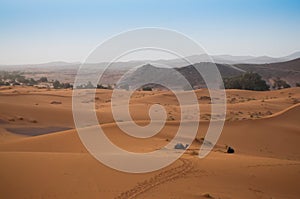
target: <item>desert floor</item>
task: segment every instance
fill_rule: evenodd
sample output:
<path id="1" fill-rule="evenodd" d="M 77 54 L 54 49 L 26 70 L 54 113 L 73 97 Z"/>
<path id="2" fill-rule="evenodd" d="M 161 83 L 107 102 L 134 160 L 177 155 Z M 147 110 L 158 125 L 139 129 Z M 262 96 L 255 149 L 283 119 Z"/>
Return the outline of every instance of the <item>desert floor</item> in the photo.
<path id="1" fill-rule="evenodd" d="M 6 199 L 35 198 L 63 198 L 82 199 L 139 198 L 143 199 L 158 198 L 186 199 L 215 198 L 227 199 L 232 198 L 285 198 L 299 198 L 300 192 L 300 127 L 299 123 L 300 111 L 300 88 L 293 88 L 273 91 L 261 92 L 234 90 L 227 90 L 227 112 L 225 125 L 219 141 L 211 153 L 203 159 L 198 158 L 197 153 L 208 126 L 210 117 L 210 101 L 207 90 L 196 90 L 201 112 L 197 140 L 189 148 L 183 156 L 171 165 L 163 169 L 149 173 L 141 174 L 130 174 L 114 170 L 102 164 L 90 155 L 81 142 L 75 128 L 72 113 L 72 90 L 50 90 L 27 87 L 0 87 L 0 198 Z M 167 109 L 167 121 L 164 127 L 158 134 L 151 138 L 142 140 L 123 133 L 116 124 L 111 113 L 111 90 L 97 90 L 95 101 L 95 107 L 100 124 L 109 139 L 117 145 L 126 150 L 136 152 L 143 152 L 154 151 L 166 145 L 175 135 L 179 126 L 180 110 L 177 100 L 171 92 L 165 91 L 155 91 L 151 92 L 139 91 L 132 96 L 130 103 L 130 111 L 133 119 L 140 125 L 145 125 L 149 123 L 148 109 L 150 105 L 158 103 Z M 227 144 L 235 149 L 235 154 L 225 153 Z"/>

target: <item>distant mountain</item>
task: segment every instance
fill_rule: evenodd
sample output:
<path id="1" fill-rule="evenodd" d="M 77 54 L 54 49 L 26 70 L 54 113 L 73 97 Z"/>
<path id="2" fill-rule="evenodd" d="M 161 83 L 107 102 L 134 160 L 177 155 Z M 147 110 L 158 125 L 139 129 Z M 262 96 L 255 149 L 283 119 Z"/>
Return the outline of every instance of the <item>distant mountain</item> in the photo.
<path id="1" fill-rule="evenodd" d="M 240 63 L 249 64 L 257 64 L 274 63 L 278 62 L 289 61 L 295 59 L 300 58 L 300 51 L 287 56 L 276 58 L 271 57 L 267 56 L 257 56 L 259 57 L 251 56 L 243 56 L 223 55 L 211 55 L 210 58 L 206 55 L 205 54 L 199 55 L 195 55 L 187 57 L 192 63 L 192 64 L 196 63 L 205 62 L 211 62 L 211 58 L 214 63 L 227 64 L 242 64 Z M 182 64 L 183 60 L 181 59 L 174 59 L 172 60 L 165 60 L 166 63 L 171 63 L 176 67 L 181 66 L 179 65 L 183 66 Z"/>
<path id="2" fill-rule="evenodd" d="M 267 56 L 261 56 L 257 57 L 251 57 L 253 58 L 237 61 L 236 62 L 236 63 L 240 63 L 255 64 L 261 64 L 270 63 L 274 63 L 278 62 L 283 61 L 282 58 L 275 58 Z"/>
<path id="3" fill-rule="evenodd" d="M 32 67 L 32 66 L 39 67 L 54 67 L 52 66 L 60 67 L 69 66 L 78 65 L 81 63 L 79 62 L 71 62 L 55 61 L 57 62 L 52 62 L 37 64 L 27 64 L 27 66 Z"/>
<path id="4" fill-rule="evenodd" d="M 284 61 L 288 61 L 293 60 L 299 58 L 300 58 L 300 51 L 293 53 L 287 56 L 280 58 Z"/>
<path id="5" fill-rule="evenodd" d="M 126 76 L 119 82 L 118 86 L 121 88 L 127 87 L 132 88 L 138 85 L 143 85 L 142 82 L 160 83 L 164 85 L 172 85 L 174 89 L 178 88 L 180 90 L 186 88 L 186 84 L 181 77 L 183 77 L 188 81 L 190 85 L 195 88 L 204 87 L 205 83 L 202 77 L 199 75 L 198 70 L 203 69 L 207 67 L 211 67 L 215 65 L 214 63 L 206 62 L 196 63 L 198 64 L 189 65 L 184 67 L 174 68 L 164 68 L 156 67 L 152 65 L 148 64 L 141 67 Z M 245 72 L 241 69 L 239 69 L 227 64 L 216 64 L 217 67 L 222 77 L 230 77 L 239 75 Z"/>
<path id="6" fill-rule="evenodd" d="M 257 56 L 259 57 L 253 56 L 241 56 L 223 55 L 212 55 L 213 60 L 217 63 L 237 64 L 243 63 L 248 64 L 259 64 L 272 63 L 288 61 L 295 59 L 300 58 L 300 51 L 299 51 L 297 52 L 296 52 L 287 56 L 281 57 L 276 58 L 267 56 Z"/>
<path id="7" fill-rule="evenodd" d="M 176 88 L 181 89 L 185 87 L 183 82 L 180 77 L 180 74 L 188 80 L 188 81 L 194 88 L 205 87 L 205 84 L 203 80 L 199 75 L 197 69 L 208 67 L 210 67 L 215 64 L 209 62 L 202 62 L 197 64 L 189 65 L 184 67 L 172 68 L 163 68 L 155 67 L 149 64 L 143 66 L 139 68 L 135 71 L 129 74 L 120 81 L 119 87 L 131 87 L 135 85 L 139 84 L 143 82 L 161 82 L 168 85 L 168 84 L 172 85 Z M 272 83 L 272 79 L 279 77 L 284 80 L 288 82 L 292 87 L 298 82 L 300 82 L 300 58 L 291 61 L 275 63 L 265 64 L 216 64 L 217 67 L 220 73 L 223 78 L 237 76 L 242 74 L 246 72 L 254 72 L 259 74 L 270 84 Z"/>
<path id="8" fill-rule="evenodd" d="M 266 80 L 270 83 L 271 83 L 273 78 L 279 77 L 284 80 L 288 82 L 291 86 L 294 86 L 295 84 L 300 82 L 300 58 L 289 61 L 266 64 L 236 64 L 235 66 L 243 70 L 250 72 L 255 72 L 259 74 Z"/>
<path id="9" fill-rule="evenodd" d="M 209 55 L 205 54 L 195 55 L 189 56 L 184 59 L 180 58 L 176 59 L 160 60 L 150 60 L 145 62 L 147 62 L 154 65 L 156 64 L 160 64 L 165 65 L 172 67 L 180 67 L 185 66 L 189 64 L 187 60 L 192 64 L 204 62 L 210 62 L 222 64 L 242 64 L 240 63 L 249 64 L 258 64 L 273 63 L 287 61 L 292 60 L 298 58 L 300 58 L 300 51 L 287 56 L 276 58 L 271 57 L 267 56 L 244 56 L 222 55 Z"/>
<path id="10" fill-rule="evenodd" d="M 278 58 L 274 58 L 266 56 L 255 57 L 251 56 L 214 55 L 210 56 L 205 54 L 186 57 L 190 62 L 190 63 L 183 59 L 155 60 L 144 60 L 121 62 L 113 62 L 102 78 L 100 83 L 107 84 L 114 84 L 126 73 L 128 69 L 134 69 L 124 77 L 121 82 L 123 84 L 128 84 L 129 80 L 138 82 L 150 78 L 145 74 L 156 74 L 155 76 L 158 81 L 160 79 L 165 81 L 169 77 L 171 69 L 165 68 L 159 68 L 163 65 L 166 65 L 183 75 L 191 82 L 193 86 L 203 86 L 203 80 L 197 78 L 195 70 L 191 65 L 198 67 L 205 67 L 209 66 L 215 62 L 220 72 L 223 77 L 231 77 L 250 71 L 259 73 L 266 80 L 271 83 L 273 78 L 279 77 L 285 80 L 293 86 L 300 81 L 299 71 L 300 67 L 300 52 L 296 52 L 290 55 Z M 13 71 L 22 71 L 26 73 L 28 77 L 39 78 L 42 76 L 46 76 L 53 80 L 57 79 L 64 82 L 73 82 L 81 63 L 55 62 L 49 62 L 51 63 L 37 64 L 11 65 L 0 65 L 0 70 Z M 89 77 L 96 75 L 99 70 L 103 71 L 109 63 L 107 62 L 102 62 L 100 63 L 86 63 L 88 76 Z M 178 83 L 180 79 L 178 76 Z M 153 66 L 159 66 L 158 68 Z"/>
<path id="11" fill-rule="evenodd" d="M 133 66 L 138 66 L 147 63 L 167 65 L 174 68 L 179 67 L 186 66 L 190 64 L 185 60 L 189 60 L 192 64 L 204 62 L 212 62 L 222 64 L 260 64 L 281 62 L 288 61 L 295 59 L 300 58 L 300 50 L 287 56 L 281 57 L 276 58 L 267 56 L 245 56 L 223 55 L 206 55 L 208 54 L 192 55 L 185 58 L 187 59 L 170 59 L 162 60 L 164 59 L 156 60 L 138 60 L 122 62 L 117 62 L 113 63 L 113 69 L 130 68 Z M 31 68 L 63 68 L 61 67 L 78 69 L 81 64 L 80 62 L 75 62 L 73 63 L 58 61 L 57 62 L 53 62 L 37 64 L 29 64 L 7 65 L 0 65 L 0 69 L 5 69 L 9 70 L 12 68 L 16 69 Z M 87 65 L 93 67 L 97 67 L 104 68 L 110 63 L 106 62 L 101 62 L 97 63 L 84 63 Z"/>

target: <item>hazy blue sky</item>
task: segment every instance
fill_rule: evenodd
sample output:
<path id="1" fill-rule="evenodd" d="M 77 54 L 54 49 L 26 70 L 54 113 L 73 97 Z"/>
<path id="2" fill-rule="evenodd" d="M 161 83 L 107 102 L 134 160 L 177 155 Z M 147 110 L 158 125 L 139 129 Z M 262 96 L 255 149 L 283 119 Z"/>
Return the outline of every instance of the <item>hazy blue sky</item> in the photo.
<path id="1" fill-rule="evenodd" d="M 182 32 L 199 42 L 206 50 L 210 54 L 256 55 L 283 56 L 300 50 L 300 1 L 278 0 L 188 0 L 184 1 L 158 0 L 122 0 L 118 1 L 108 0 L 103 1 L 53 0 L 31 0 L 27 1 L 5 0 L 0 0 L 0 64 L 39 63 L 53 61 L 83 61 L 92 49 L 106 39 L 122 31 L 145 26 L 149 27 L 164 27 Z"/>

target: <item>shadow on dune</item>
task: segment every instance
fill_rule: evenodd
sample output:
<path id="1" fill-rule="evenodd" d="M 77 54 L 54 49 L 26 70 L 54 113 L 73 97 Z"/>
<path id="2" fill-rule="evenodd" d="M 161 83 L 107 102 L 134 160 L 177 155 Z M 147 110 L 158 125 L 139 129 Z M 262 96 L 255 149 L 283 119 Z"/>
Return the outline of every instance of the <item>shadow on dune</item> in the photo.
<path id="1" fill-rule="evenodd" d="M 7 131 L 17 134 L 29 136 L 36 136 L 41 135 L 63 131 L 71 129 L 72 128 L 60 127 L 46 127 L 40 128 L 34 127 L 36 128 L 6 128 Z"/>

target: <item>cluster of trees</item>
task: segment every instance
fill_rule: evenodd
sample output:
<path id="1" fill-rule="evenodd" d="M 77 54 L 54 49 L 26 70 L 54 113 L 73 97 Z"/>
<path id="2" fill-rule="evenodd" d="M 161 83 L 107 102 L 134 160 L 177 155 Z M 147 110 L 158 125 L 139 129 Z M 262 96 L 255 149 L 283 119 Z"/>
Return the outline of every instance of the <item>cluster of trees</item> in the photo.
<path id="1" fill-rule="evenodd" d="M 273 79 L 274 82 L 272 86 L 273 89 L 278 89 L 289 88 L 291 87 L 287 82 L 283 80 L 278 77 L 275 79 Z M 297 87 L 297 84 L 296 85 Z"/>
<path id="2" fill-rule="evenodd" d="M 138 90 L 147 91 L 152 91 L 154 87 L 148 84 L 149 85 L 145 85 L 138 89 Z M 128 84 L 124 84 L 124 85 L 119 86 L 120 89 L 129 90 L 130 86 Z"/>
<path id="3" fill-rule="evenodd" d="M 262 78 L 259 74 L 250 72 L 245 73 L 239 76 L 228 78 L 224 78 L 224 83 L 225 89 L 240 89 L 249 90 L 262 91 L 269 90 L 270 86 Z M 21 84 L 31 86 L 36 85 L 40 83 L 45 83 L 49 82 L 47 77 L 41 77 L 40 79 L 36 80 L 32 78 L 26 78 L 22 73 L 18 72 L 14 72 L 0 71 L 0 86 L 19 85 Z M 77 86 L 78 89 L 95 89 L 93 88 L 102 89 L 110 89 L 114 88 L 110 85 L 104 86 L 106 85 L 98 84 L 95 86 L 89 81 L 88 83 L 83 85 Z M 287 82 L 283 80 L 279 78 L 273 79 L 272 89 L 278 89 L 289 88 L 291 87 Z M 69 83 L 62 83 L 57 80 L 52 82 L 54 89 L 62 89 L 73 88 L 73 85 Z M 144 91 L 152 91 L 152 87 L 148 86 L 145 86 L 141 88 Z M 120 88 L 128 90 L 130 86 L 124 85 Z M 300 87 L 300 83 L 296 83 L 296 87 Z M 187 88 L 183 90 L 189 90 L 192 88 Z"/>
<path id="4" fill-rule="evenodd" d="M 97 89 L 113 89 L 111 85 L 109 85 L 105 86 L 101 84 L 97 84 Z"/>
<path id="5" fill-rule="evenodd" d="M 250 72 L 251 73 L 246 73 L 242 75 L 230 78 L 225 78 L 224 81 L 224 85 L 226 89 L 240 89 L 247 90 L 264 91 L 269 90 L 270 87 L 269 86 L 262 78 L 259 74 Z"/>
<path id="6" fill-rule="evenodd" d="M 143 89 L 141 90 L 146 91 L 152 91 L 152 87 L 146 86 L 141 88 Z"/>
<path id="7" fill-rule="evenodd" d="M 101 84 L 97 84 L 97 86 L 94 86 L 89 80 L 87 84 L 80 85 L 75 88 L 80 89 L 96 89 L 94 88 L 101 89 L 112 89 L 112 86 L 110 85 L 104 86 L 106 85 Z"/>
<path id="8" fill-rule="evenodd" d="M 80 85 L 75 88 L 79 89 L 93 89 L 97 87 L 95 86 L 94 86 L 89 80 L 87 84 Z"/>
<path id="9" fill-rule="evenodd" d="M 9 80 L 24 79 L 22 78 L 26 79 L 25 78 L 23 75 L 22 76 L 20 72 L 12 72 L 4 71 L 0 71 L 0 78 L 2 81 L 5 80 Z"/>
<path id="10" fill-rule="evenodd" d="M 56 89 L 65 88 L 72 88 L 73 86 L 69 83 L 61 83 L 57 80 L 56 80 L 53 82 L 49 82 L 47 77 L 41 77 L 40 79 L 36 80 L 32 78 L 26 78 L 22 73 L 18 72 L 12 72 L 4 71 L 0 71 L 0 86 L 20 85 L 22 84 L 23 85 L 32 86 L 37 85 L 41 83 L 52 83 L 54 88 Z"/>
<path id="11" fill-rule="evenodd" d="M 1 80 L 0 81 L 0 86 L 9 86 L 11 84 L 9 82 L 5 82 Z"/>
<path id="12" fill-rule="evenodd" d="M 35 85 L 42 82 L 48 82 L 48 81 L 47 77 L 41 77 L 40 79 L 36 80 L 32 78 L 27 78 L 19 72 L 12 72 L 4 71 L 0 71 L 0 85 L 6 85 L 4 86 L 15 85 L 21 85 L 21 84 L 30 86 Z"/>
<path id="13" fill-rule="evenodd" d="M 270 86 L 262 78 L 259 74 L 250 72 L 251 73 L 246 73 L 242 75 L 230 78 L 225 78 L 224 81 L 224 85 L 226 89 L 239 89 L 250 90 L 261 91 L 265 91 L 270 89 Z M 272 89 L 277 89 L 290 88 L 291 86 L 285 81 L 277 77 L 278 78 L 273 79 Z M 300 86 L 300 84 L 296 82 L 296 86 Z"/>
<path id="14" fill-rule="evenodd" d="M 61 83 L 57 80 L 56 79 L 53 83 L 53 88 L 56 89 L 62 89 L 73 88 L 73 85 L 69 83 Z"/>

